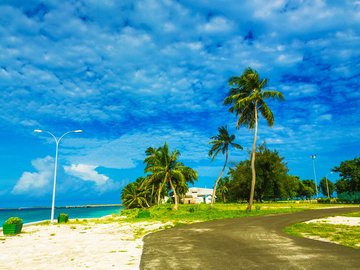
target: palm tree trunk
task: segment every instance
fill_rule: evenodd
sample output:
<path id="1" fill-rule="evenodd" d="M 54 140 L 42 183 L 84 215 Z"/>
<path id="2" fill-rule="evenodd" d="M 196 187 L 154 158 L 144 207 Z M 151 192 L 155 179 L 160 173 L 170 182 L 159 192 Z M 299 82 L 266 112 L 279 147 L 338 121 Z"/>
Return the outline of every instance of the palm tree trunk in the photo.
<path id="1" fill-rule="evenodd" d="M 161 191 L 162 187 L 160 182 L 158 190 L 158 192 L 157 205 L 160 206 L 161 195 Z"/>
<path id="2" fill-rule="evenodd" d="M 224 165 L 222 170 L 214 185 L 213 190 L 211 201 L 211 208 L 213 208 L 213 206 L 215 198 L 216 190 L 218 183 L 222 176 L 225 170 L 228 158 L 228 150 L 226 150 L 226 157 Z"/>
<path id="3" fill-rule="evenodd" d="M 174 198 L 175 204 L 173 209 L 176 210 L 178 210 L 178 197 L 174 186 L 171 180 L 171 176 L 169 179 L 169 182 L 174 195 Z"/>
<path id="4" fill-rule="evenodd" d="M 253 203 L 255 187 L 256 179 L 255 163 L 256 149 L 256 141 L 257 137 L 258 121 L 257 102 L 255 102 L 254 110 L 255 116 L 255 121 L 254 136 L 252 148 L 251 161 L 252 176 L 251 189 L 250 193 L 249 204 L 247 208 L 247 211 L 251 211 Z"/>

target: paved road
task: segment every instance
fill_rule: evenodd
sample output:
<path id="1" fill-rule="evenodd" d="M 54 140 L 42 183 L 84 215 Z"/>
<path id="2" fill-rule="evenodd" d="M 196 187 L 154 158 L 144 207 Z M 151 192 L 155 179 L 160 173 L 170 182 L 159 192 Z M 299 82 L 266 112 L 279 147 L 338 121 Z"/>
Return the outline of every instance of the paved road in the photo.
<path id="1" fill-rule="evenodd" d="M 213 221 L 177 227 L 148 235 L 144 239 L 144 248 L 140 268 L 145 270 L 152 269 L 156 270 L 183 269 L 244 269 L 248 270 L 255 269 L 269 270 L 276 269 L 304 269 L 319 270 L 324 269 L 329 270 L 333 269 L 342 270 L 360 269 L 360 250 L 344 247 L 339 245 L 302 238 L 292 237 L 282 232 L 282 228 L 291 224 L 317 218 L 349 212 L 359 211 L 359 208 L 339 208 L 335 209 L 329 209 L 305 211 L 300 213 Z"/>

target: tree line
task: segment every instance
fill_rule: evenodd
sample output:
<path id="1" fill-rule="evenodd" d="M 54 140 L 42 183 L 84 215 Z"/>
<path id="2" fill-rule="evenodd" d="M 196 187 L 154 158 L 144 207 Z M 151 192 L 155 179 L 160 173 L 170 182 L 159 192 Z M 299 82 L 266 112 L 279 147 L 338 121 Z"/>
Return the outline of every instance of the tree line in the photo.
<path id="1" fill-rule="evenodd" d="M 254 131 L 250 160 L 242 161 L 233 168 L 231 168 L 227 177 L 222 177 L 227 165 L 229 148 L 242 149 L 240 144 L 235 143 L 235 135 L 230 135 L 226 126 L 219 128 L 216 136 L 211 137 L 209 156 L 213 159 L 220 153 L 225 155 L 224 165 L 216 181 L 215 179 L 211 206 L 214 202 L 215 194 L 224 201 L 248 201 L 247 211 L 251 211 L 254 199 L 260 201 L 265 199 L 288 198 L 300 197 L 305 198 L 312 198 L 317 187 L 313 180 L 306 180 L 300 181 L 299 177 L 288 175 L 286 165 L 277 152 L 267 149 L 265 144 L 257 147 L 257 137 L 259 116 L 263 117 L 269 126 L 274 126 L 274 115 L 264 100 L 271 99 L 284 100 L 284 96 L 279 91 L 266 89 L 268 81 L 265 77 L 263 80 L 255 70 L 248 68 L 239 76 L 231 77 L 228 82 L 230 89 L 228 94 L 223 103 L 226 106 L 230 106 L 228 110 L 237 117 L 236 130 L 243 126 Z M 187 192 L 189 183 L 193 184 L 197 179 L 197 172 L 179 161 L 180 152 L 176 150 L 170 151 L 166 142 L 163 146 L 156 148 L 151 148 L 146 149 L 145 168 L 146 177 L 140 177 L 134 182 L 129 184 L 123 189 L 121 197 L 124 205 L 129 208 L 136 207 L 148 207 L 155 204 L 160 204 L 165 195 L 171 195 L 174 199 L 174 210 L 177 210 L 179 201 Z M 352 174 L 350 181 L 344 173 L 344 182 L 339 185 L 345 189 L 358 188 L 358 184 L 354 183 Z M 327 181 L 326 188 L 332 190 L 339 187 Z M 339 169 L 333 169 L 343 174 L 343 168 L 340 164 Z M 323 186 L 321 181 L 319 186 L 322 190 Z"/>

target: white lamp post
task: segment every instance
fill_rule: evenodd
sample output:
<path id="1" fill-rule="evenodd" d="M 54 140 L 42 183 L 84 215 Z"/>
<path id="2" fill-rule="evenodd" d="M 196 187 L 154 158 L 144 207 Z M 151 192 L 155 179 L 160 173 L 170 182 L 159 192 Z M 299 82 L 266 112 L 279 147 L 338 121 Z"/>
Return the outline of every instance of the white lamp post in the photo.
<path id="1" fill-rule="evenodd" d="M 328 174 L 327 172 L 326 179 L 327 192 L 328 198 L 330 198 L 329 193 L 328 180 L 328 175 L 333 173 L 334 172 L 329 172 Z"/>
<path id="2" fill-rule="evenodd" d="M 315 182 L 315 186 L 316 190 L 317 198 L 319 197 L 318 194 L 317 180 L 316 176 L 315 163 L 316 154 L 314 155 L 309 156 L 312 158 L 313 164 L 313 169 Z"/>
<path id="3" fill-rule="evenodd" d="M 56 184 L 57 172 L 58 154 L 58 150 L 59 144 L 62 138 L 66 135 L 70 133 L 80 133 L 84 131 L 80 130 L 68 131 L 58 138 L 50 132 L 48 131 L 37 129 L 35 129 L 34 132 L 39 133 L 45 133 L 49 134 L 54 138 L 56 145 L 55 162 L 54 171 L 53 190 L 52 199 L 51 218 L 51 222 L 53 225 L 54 221 L 54 216 L 55 200 Z"/>

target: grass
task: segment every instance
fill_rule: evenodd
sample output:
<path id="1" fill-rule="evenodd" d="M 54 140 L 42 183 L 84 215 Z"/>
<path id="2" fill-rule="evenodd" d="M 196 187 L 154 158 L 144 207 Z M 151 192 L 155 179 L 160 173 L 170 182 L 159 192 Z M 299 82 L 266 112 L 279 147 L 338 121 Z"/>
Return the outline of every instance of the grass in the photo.
<path id="1" fill-rule="evenodd" d="M 321 239 L 337 243 L 346 246 L 354 248 L 360 249 L 360 227 L 358 226 L 337 225 L 322 223 L 311 223 L 307 224 L 305 223 L 299 223 L 285 228 L 284 231 L 289 234 L 299 237 L 308 237 Z"/>
<path id="2" fill-rule="evenodd" d="M 352 217 L 360 217 L 360 211 L 358 212 L 354 212 L 346 214 L 341 215 L 343 216 Z"/>
<path id="3" fill-rule="evenodd" d="M 202 204 L 190 205 L 179 205 L 178 211 L 172 211 L 172 205 L 168 204 L 157 206 L 153 206 L 145 211 L 149 211 L 150 215 L 146 217 L 141 217 L 145 215 L 138 214 L 145 210 L 137 209 L 124 210 L 120 213 L 127 217 L 123 221 L 132 222 L 151 221 L 172 222 L 175 224 L 180 224 L 221 219 L 230 218 L 236 218 L 252 216 L 267 215 L 289 213 L 293 213 L 310 209 L 318 209 L 328 207 L 334 207 L 337 205 L 326 205 L 314 203 L 306 203 L 285 202 L 281 203 L 263 203 L 255 204 L 251 212 L 246 211 L 247 204 L 237 204 L 233 203 L 229 204 L 216 203 L 212 209 L 209 205 Z"/>

